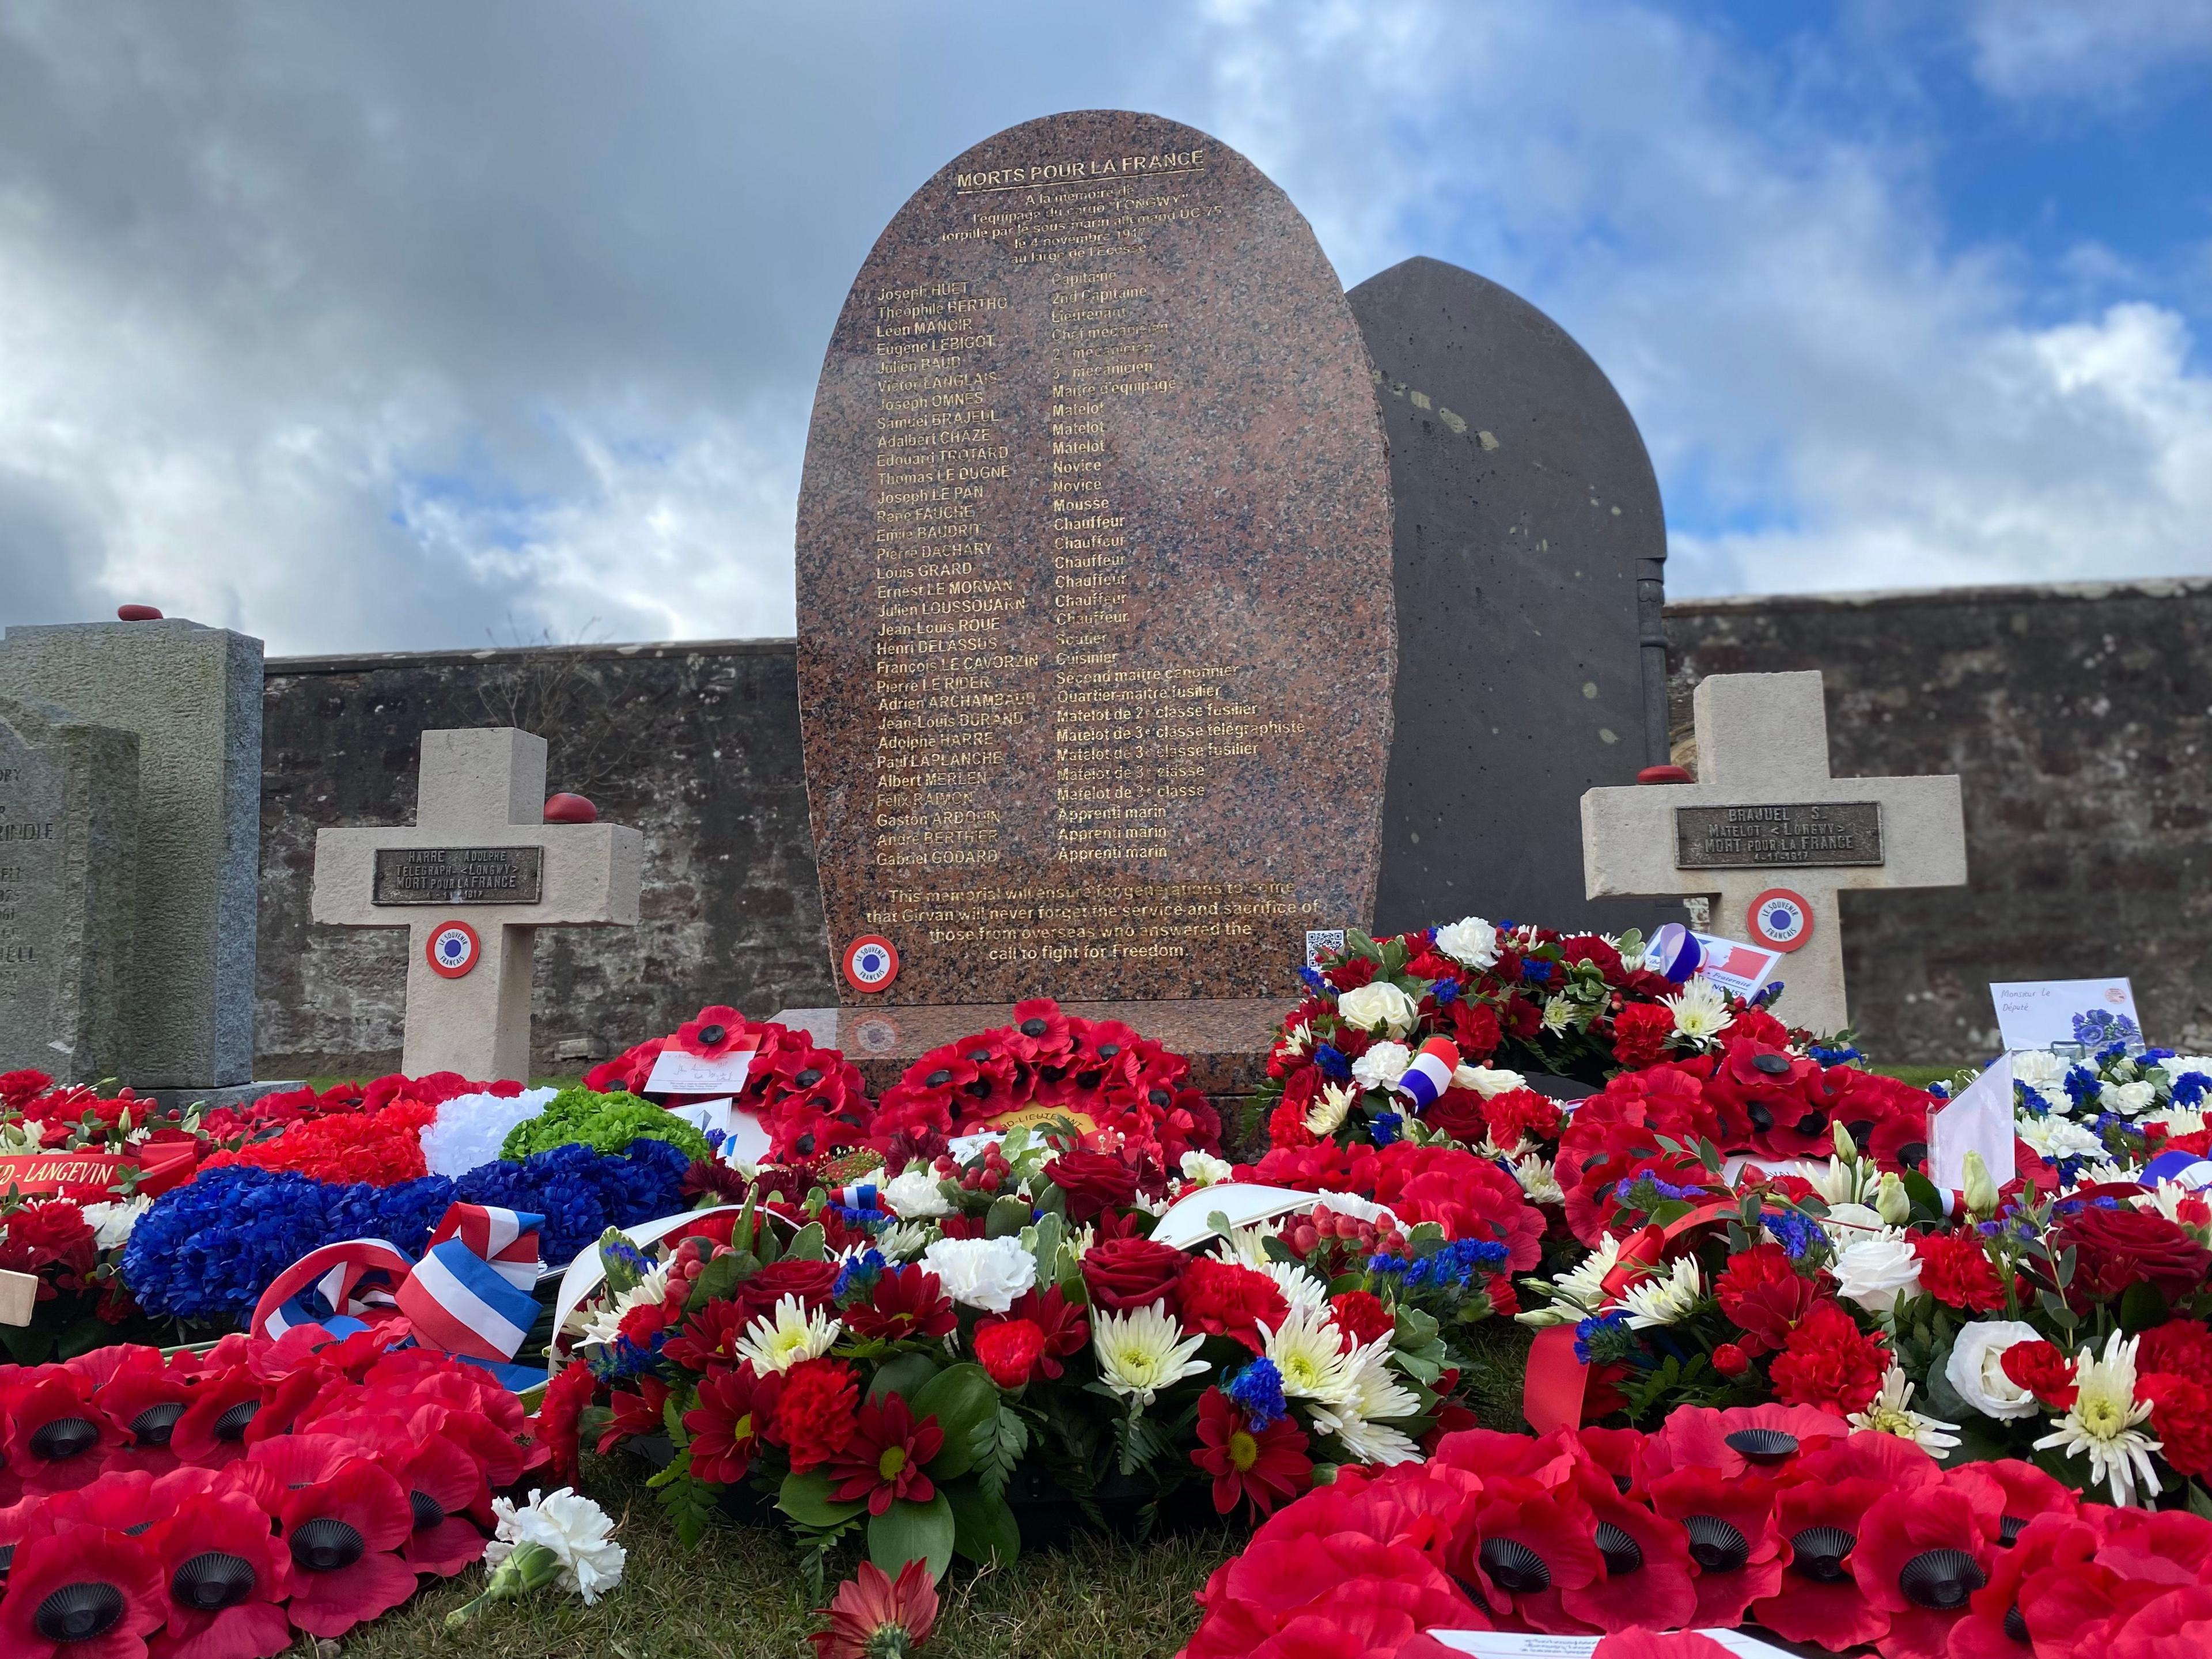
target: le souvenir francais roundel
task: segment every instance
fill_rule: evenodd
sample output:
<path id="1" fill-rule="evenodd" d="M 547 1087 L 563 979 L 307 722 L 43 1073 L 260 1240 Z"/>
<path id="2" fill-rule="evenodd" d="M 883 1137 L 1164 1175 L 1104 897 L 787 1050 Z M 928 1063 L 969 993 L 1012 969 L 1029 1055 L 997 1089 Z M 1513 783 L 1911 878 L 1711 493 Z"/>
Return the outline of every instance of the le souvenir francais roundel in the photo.
<path id="1" fill-rule="evenodd" d="M 443 922 L 431 931 L 426 947 L 426 957 L 434 971 L 444 978 L 455 979 L 466 975 L 477 964 L 481 956 L 480 939 L 473 928 L 464 921 L 454 920 Z"/>
<path id="2" fill-rule="evenodd" d="M 1785 952 L 1794 951 L 1805 943 L 1813 930 L 1813 917 L 1809 902 L 1792 890 L 1776 888 L 1758 894 L 1748 908 L 1747 920 L 1753 939 L 1769 948 Z"/>
<path id="3" fill-rule="evenodd" d="M 854 939 L 847 948 L 842 963 L 846 978 L 855 989 L 866 994 L 883 991 L 896 978 L 900 965 L 898 953 L 890 941 L 879 934 L 866 934 Z"/>

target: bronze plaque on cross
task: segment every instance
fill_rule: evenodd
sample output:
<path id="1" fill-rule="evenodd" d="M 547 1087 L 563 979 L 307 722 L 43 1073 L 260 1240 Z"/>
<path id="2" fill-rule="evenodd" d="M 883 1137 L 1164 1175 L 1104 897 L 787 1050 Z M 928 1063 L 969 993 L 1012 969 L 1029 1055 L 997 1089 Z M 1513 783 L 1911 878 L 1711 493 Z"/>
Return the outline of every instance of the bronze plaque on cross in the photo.
<path id="1" fill-rule="evenodd" d="M 542 902 L 542 847 L 511 846 L 453 848 L 378 848 L 375 854 L 372 899 L 374 905 L 534 904 Z"/>
<path id="2" fill-rule="evenodd" d="M 1674 811 L 1676 842 L 1675 866 L 1681 869 L 1880 866 L 1885 863 L 1880 802 L 1848 802 L 1734 806 L 1711 805 L 1678 807 Z"/>

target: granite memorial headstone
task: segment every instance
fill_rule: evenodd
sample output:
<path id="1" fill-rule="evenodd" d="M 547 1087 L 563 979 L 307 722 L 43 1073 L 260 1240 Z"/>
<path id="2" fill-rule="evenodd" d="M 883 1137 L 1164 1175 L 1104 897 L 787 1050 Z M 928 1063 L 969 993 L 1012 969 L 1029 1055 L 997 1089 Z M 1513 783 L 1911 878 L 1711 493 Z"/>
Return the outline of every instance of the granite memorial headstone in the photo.
<path id="1" fill-rule="evenodd" d="M 1066 1000 L 1254 999 L 1293 995 L 1307 930 L 1366 922 L 1372 901 L 1395 658 L 1387 459 L 1364 350 L 1338 281 L 1304 218 L 1249 161 L 1202 132 L 1152 115 L 1095 110 L 1029 122 L 978 143 L 923 185 L 884 232 L 853 285 L 830 344 L 811 419 L 796 538 L 802 728 L 830 947 L 845 1003 L 972 1006 L 1048 993 Z"/>
<path id="2" fill-rule="evenodd" d="M 55 703 L 75 719 L 132 732 L 138 741 L 134 932 L 124 972 L 120 1079 L 141 1090 L 217 1101 L 234 1085 L 252 1094 L 259 830 L 262 646 L 258 639 L 182 620 L 10 627 L 0 639 L 0 693 Z"/>
<path id="3" fill-rule="evenodd" d="M 1446 262 L 1415 257 L 1369 278 L 1348 295 L 1370 354 L 1391 456 L 1399 666 L 1375 923 L 1390 932 L 1449 921 L 1471 912 L 1561 927 L 1624 927 L 1666 919 L 1648 902 L 1587 903 L 1572 830 L 1582 792 L 1595 785 L 1633 782 L 1640 768 L 1667 759 L 1665 645 L 1662 624 L 1666 532 L 1656 477 L 1632 416 L 1600 367 L 1549 317 L 1501 286 Z"/>
<path id="4" fill-rule="evenodd" d="M 127 1027 L 122 982 L 131 956 L 138 775 L 137 740 L 130 732 L 81 721 L 52 703 L 0 696 L 0 1072 L 34 1068 L 64 1084 L 92 1084 L 118 1075 Z"/>

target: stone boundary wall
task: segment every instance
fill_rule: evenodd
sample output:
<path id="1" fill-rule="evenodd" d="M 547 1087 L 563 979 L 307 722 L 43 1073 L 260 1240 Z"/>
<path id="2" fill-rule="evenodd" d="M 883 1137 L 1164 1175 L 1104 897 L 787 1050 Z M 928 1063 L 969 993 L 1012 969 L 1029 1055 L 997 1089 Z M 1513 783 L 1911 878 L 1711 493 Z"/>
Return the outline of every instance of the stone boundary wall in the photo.
<path id="1" fill-rule="evenodd" d="M 1826 674 L 1833 769 L 1840 775 L 1958 770 L 1965 777 L 1972 886 L 1964 891 L 1844 895 L 1847 967 L 1863 1039 L 1882 1059 L 1938 1064 L 1978 1057 L 1995 1039 L 1988 980 L 2131 974 L 2153 1041 L 2212 1048 L 2212 580 L 1683 602 L 1667 607 L 1676 729 L 1687 734 L 1689 690 L 1706 673 L 1820 668 Z M 764 640 L 271 659 L 265 678 L 258 1047 L 262 1077 L 386 1071 L 398 1063 L 405 933 L 319 927 L 307 919 L 316 828 L 412 821 L 418 732 L 434 727 L 517 724 L 549 739 L 549 787 L 591 795 L 606 821 L 638 826 L 647 843 L 638 929 L 550 929 L 538 943 L 534 1006 L 538 1070 L 571 1072 L 720 998 L 755 1016 L 833 1000 L 804 790 L 793 641 Z"/>

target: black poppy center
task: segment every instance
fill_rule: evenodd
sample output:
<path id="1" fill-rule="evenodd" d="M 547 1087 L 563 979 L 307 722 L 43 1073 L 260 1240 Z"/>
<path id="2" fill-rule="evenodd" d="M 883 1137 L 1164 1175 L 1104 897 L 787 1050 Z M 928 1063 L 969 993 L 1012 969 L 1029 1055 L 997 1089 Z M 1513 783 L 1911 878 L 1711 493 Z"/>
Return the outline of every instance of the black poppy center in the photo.
<path id="1" fill-rule="evenodd" d="M 306 1570 L 319 1572 L 337 1571 L 356 1564 L 366 1552 L 365 1537 L 353 1526 L 335 1517 L 323 1516 L 307 1522 L 294 1533 L 289 1544 L 294 1561 Z"/>
<path id="2" fill-rule="evenodd" d="M 1774 1121 L 1771 1112 L 1763 1104 L 1755 1102 L 1748 1104 L 1747 1109 L 1747 1115 L 1754 1128 L 1759 1132 L 1764 1133 L 1772 1128 Z"/>
<path id="3" fill-rule="evenodd" d="M 811 1066 L 798 1073 L 794 1080 L 797 1086 L 802 1089 L 811 1088 L 821 1081 L 823 1075 L 822 1068 Z"/>
<path id="4" fill-rule="evenodd" d="M 1898 1575 L 1899 1589 L 1916 1604 L 1933 1609 L 1948 1610 L 1965 1605 L 1971 1595 L 1988 1583 L 1986 1577 L 1970 1553 L 1951 1547 L 1923 1552 L 1907 1561 Z"/>
<path id="5" fill-rule="evenodd" d="M 1908 1168 L 1917 1166 L 1924 1163 L 1928 1150 L 1926 1143 L 1914 1141 L 1906 1143 L 1899 1147 L 1897 1155 L 1899 1164 Z"/>
<path id="6" fill-rule="evenodd" d="M 2001 1517 L 1999 1542 L 2004 1547 L 2010 1547 L 2029 1524 L 2027 1518 L 2008 1515 Z"/>
<path id="7" fill-rule="evenodd" d="M 1683 1522 L 1689 1542 L 1689 1553 L 1703 1570 L 1711 1572 L 1728 1572 L 1741 1569 L 1748 1560 L 1749 1541 L 1739 1528 L 1724 1519 L 1707 1515 L 1692 1515 Z"/>
<path id="8" fill-rule="evenodd" d="M 699 1034 L 700 1039 L 703 1044 L 710 1047 L 720 1044 L 726 1040 L 727 1034 L 726 1027 L 720 1024 L 713 1024 L 702 1028 Z"/>
<path id="9" fill-rule="evenodd" d="M 410 1490 L 409 1497 L 415 1529 L 419 1531 L 437 1526 L 447 1518 L 447 1512 L 441 1503 L 432 1495 L 419 1490 Z"/>
<path id="10" fill-rule="evenodd" d="M 2030 1644 L 2031 1637 L 2017 1602 L 2008 1608 L 2002 1624 L 2006 1634 L 2014 1642 L 2025 1645 Z"/>
<path id="11" fill-rule="evenodd" d="M 1781 1054 L 1770 1053 L 1755 1055 L 1752 1063 L 1756 1070 L 1771 1076 L 1786 1075 L 1791 1068 L 1790 1060 Z"/>
<path id="12" fill-rule="evenodd" d="M 993 1057 L 990 1050 L 984 1048 L 971 1052 L 967 1057 L 969 1062 L 979 1066 L 988 1064 Z"/>
<path id="13" fill-rule="evenodd" d="M 137 1442 L 143 1446 L 165 1446 L 169 1443 L 175 1425 L 185 1410 L 183 1401 L 170 1401 L 157 1402 L 144 1408 L 130 1421 L 129 1429 Z"/>
<path id="14" fill-rule="evenodd" d="M 1725 1437 L 1725 1443 L 1748 1462 L 1755 1463 L 1779 1462 L 1797 1451 L 1800 1443 L 1796 1437 L 1786 1431 L 1768 1428 L 1749 1428 L 1733 1431 Z"/>
<path id="15" fill-rule="evenodd" d="M 1613 1522 L 1602 1522 L 1595 1530 L 1595 1541 L 1604 1562 L 1607 1577 L 1620 1577 L 1639 1570 L 1644 1565 L 1644 1558 L 1638 1541 L 1624 1528 Z"/>
<path id="16" fill-rule="evenodd" d="M 1165 1088 L 1154 1088 L 1148 1092 L 1148 1102 L 1153 1105 L 1164 1108 L 1170 1104 L 1172 1097 Z"/>
<path id="17" fill-rule="evenodd" d="M 1790 1541 L 1795 1556 L 1791 1569 L 1804 1577 L 1824 1583 L 1839 1582 L 1850 1575 L 1844 1561 L 1856 1545 L 1856 1534 L 1832 1525 L 1807 1528 L 1792 1535 Z"/>
<path id="18" fill-rule="evenodd" d="M 96 1425 L 84 1418 L 73 1416 L 54 1419 L 43 1425 L 30 1436 L 29 1445 L 33 1455 L 43 1461 L 59 1462 L 76 1457 L 95 1448 L 100 1437 Z"/>
<path id="19" fill-rule="evenodd" d="M 1121 1052 L 1121 1045 L 1115 1042 L 1099 1044 L 1097 1052 L 1102 1059 L 1110 1060 Z"/>
<path id="20" fill-rule="evenodd" d="M 246 1428 L 261 1407 L 262 1401 L 257 1398 L 242 1401 L 226 1410 L 216 1419 L 212 1431 L 216 1439 L 228 1442 L 241 1441 Z"/>
<path id="21" fill-rule="evenodd" d="M 126 1607 L 125 1597 L 118 1587 L 104 1582 L 81 1582 L 61 1586 L 46 1596 L 34 1611 L 33 1621 L 40 1634 L 50 1642 L 67 1644 L 92 1640 L 106 1633 L 121 1620 Z"/>
<path id="22" fill-rule="evenodd" d="M 180 1604 L 204 1612 L 216 1612 L 242 1601 L 252 1593 L 258 1580 L 253 1565 L 240 1556 L 216 1550 L 192 1556 L 179 1565 L 171 1580 L 171 1596 Z"/>
<path id="23" fill-rule="evenodd" d="M 1808 1112 L 1798 1120 L 1795 1127 L 1797 1132 L 1808 1136 L 1820 1134 L 1828 1126 L 1828 1119 L 1825 1112 L 1816 1109 Z"/>
<path id="24" fill-rule="evenodd" d="M 933 1089 L 941 1087 L 950 1082 L 951 1074 L 948 1068 L 939 1068 L 928 1075 L 924 1080 L 924 1086 Z"/>
<path id="25" fill-rule="evenodd" d="M 1485 1539 L 1478 1553 L 1482 1567 L 1495 1584 L 1510 1594 L 1534 1594 L 1547 1589 L 1553 1578 L 1547 1565 L 1534 1549 L 1520 1540 L 1509 1538 Z"/>
<path id="26" fill-rule="evenodd" d="M 799 1135 L 794 1143 L 795 1148 L 802 1157 L 810 1157 L 814 1153 L 816 1144 L 816 1137 L 813 1132 L 808 1131 Z"/>
<path id="27" fill-rule="evenodd" d="M 1022 1034 L 1031 1038 L 1039 1038 L 1046 1035 L 1049 1028 L 1047 1021 L 1040 1018 L 1032 1017 L 1021 1022 L 1018 1028 Z"/>

